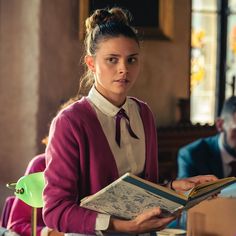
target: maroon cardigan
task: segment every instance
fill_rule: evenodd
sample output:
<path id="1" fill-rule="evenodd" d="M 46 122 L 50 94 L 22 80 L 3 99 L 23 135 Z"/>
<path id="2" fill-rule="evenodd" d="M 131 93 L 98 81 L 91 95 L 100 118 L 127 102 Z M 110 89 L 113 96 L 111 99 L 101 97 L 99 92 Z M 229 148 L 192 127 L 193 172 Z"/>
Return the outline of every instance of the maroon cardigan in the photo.
<path id="1" fill-rule="evenodd" d="M 45 205 L 43 211 L 44 221 L 49 228 L 54 228 L 61 232 L 88 234 L 95 234 L 95 225 L 97 213 L 79 206 L 80 200 L 84 197 L 95 193 L 115 180 L 119 177 L 115 160 L 99 121 L 94 110 L 85 97 L 74 103 L 59 113 L 52 122 L 49 135 L 49 142 L 46 151 L 46 169 L 45 171 L 46 185 L 44 192 L 44 199 Z M 146 146 L 146 158 L 144 171 L 142 177 L 156 183 L 158 178 L 157 171 L 157 149 L 156 128 L 151 111 L 145 103 L 134 99 L 140 105 L 140 113 L 144 127 Z"/>

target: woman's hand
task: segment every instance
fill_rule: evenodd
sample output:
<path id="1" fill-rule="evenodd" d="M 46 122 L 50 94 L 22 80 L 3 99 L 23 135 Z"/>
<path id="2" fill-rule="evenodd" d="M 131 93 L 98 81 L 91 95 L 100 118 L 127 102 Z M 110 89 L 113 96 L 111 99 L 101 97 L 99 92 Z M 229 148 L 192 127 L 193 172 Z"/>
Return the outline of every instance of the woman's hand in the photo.
<path id="1" fill-rule="evenodd" d="M 172 186 L 174 190 L 179 191 L 187 191 L 191 189 L 192 188 L 197 185 L 205 182 L 214 181 L 218 179 L 216 176 L 212 175 L 198 175 L 200 176 L 196 176 L 182 179 L 175 180 L 172 182 Z"/>
<path id="2" fill-rule="evenodd" d="M 130 233 L 134 233 L 138 234 L 141 233 L 145 233 L 153 231 L 158 231 L 164 229 L 167 225 L 168 224 L 175 219 L 179 215 L 175 215 L 168 217 L 163 218 L 161 215 L 161 209 L 158 207 L 147 211 L 137 216 L 135 219 L 126 221 L 113 218 L 112 217 L 110 222 L 109 229 L 109 230 L 117 232 Z"/>

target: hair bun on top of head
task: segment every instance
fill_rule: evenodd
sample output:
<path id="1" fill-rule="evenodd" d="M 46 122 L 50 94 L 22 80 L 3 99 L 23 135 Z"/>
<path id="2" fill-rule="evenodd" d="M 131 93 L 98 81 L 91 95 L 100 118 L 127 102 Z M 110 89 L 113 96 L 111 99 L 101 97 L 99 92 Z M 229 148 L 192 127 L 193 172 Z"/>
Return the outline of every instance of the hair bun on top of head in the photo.
<path id="1" fill-rule="evenodd" d="M 129 25 L 131 16 L 129 12 L 118 7 L 113 7 L 115 8 L 107 9 L 97 9 L 90 17 L 86 19 L 86 27 L 87 33 L 91 32 L 97 25 L 100 25 L 105 24 L 111 22 L 117 22 Z"/>

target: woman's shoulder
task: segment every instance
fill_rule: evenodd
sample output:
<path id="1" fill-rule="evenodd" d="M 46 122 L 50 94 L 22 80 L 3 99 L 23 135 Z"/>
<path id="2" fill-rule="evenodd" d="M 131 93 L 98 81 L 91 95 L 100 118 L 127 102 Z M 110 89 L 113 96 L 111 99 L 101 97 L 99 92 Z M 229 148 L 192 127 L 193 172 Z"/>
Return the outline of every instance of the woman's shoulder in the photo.
<path id="1" fill-rule="evenodd" d="M 75 115 L 75 113 L 80 113 L 78 114 L 82 115 L 87 112 L 90 112 L 92 110 L 91 106 L 86 97 L 83 97 L 79 100 L 75 101 L 62 109 L 58 112 L 59 117 L 61 115 L 62 115 L 68 116 Z"/>
<path id="2" fill-rule="evenodd" d="M 88 120 L 93 118 L 96 114 L 94 110 L 86 97 L 84 97 L 79 100 L 75 101 L 62 109 L 58 113 L 54 118 L 53 121 L 53 123 L 58 121 L 67 120 L 71 122 L 74 122 L 79 123 L 84 121 L 87 122 Z"/>
<path id="3" fill-rule="evenodd" d="M 140 110 L 149 110 L 150 112 L 150 108 L 148 104 L 146 104 L 148 103 L 135 97 L 129 96 L 128 98 L 128 102 L 131 104 L 135 104 L 139 106 Z"/>
<path id="4" fill-rule="evenodd" d="M 26 170 L 26 174 L 28 174 L 38 172 L 44 171 L 46 163 L 45 162 L 45 153 L 41 153 L 43 154 L 40 154 L 34 157 L 29 163 Z"/>

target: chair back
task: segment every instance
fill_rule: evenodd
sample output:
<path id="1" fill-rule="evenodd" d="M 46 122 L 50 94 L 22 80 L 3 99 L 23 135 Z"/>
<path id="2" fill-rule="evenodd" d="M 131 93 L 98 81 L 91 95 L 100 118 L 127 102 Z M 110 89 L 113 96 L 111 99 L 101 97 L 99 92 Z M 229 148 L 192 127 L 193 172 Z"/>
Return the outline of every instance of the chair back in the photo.
<path id="1" fill-rule="evenodd" d="M 10 216 L 11 209 L 15 198 L 15 196 L 11 196 L 7 197 L 5 202 L 3 208 L 1 216 L 1 222 L 0 226 L 6 228 L 7 228 L 8 221 Z"/>

